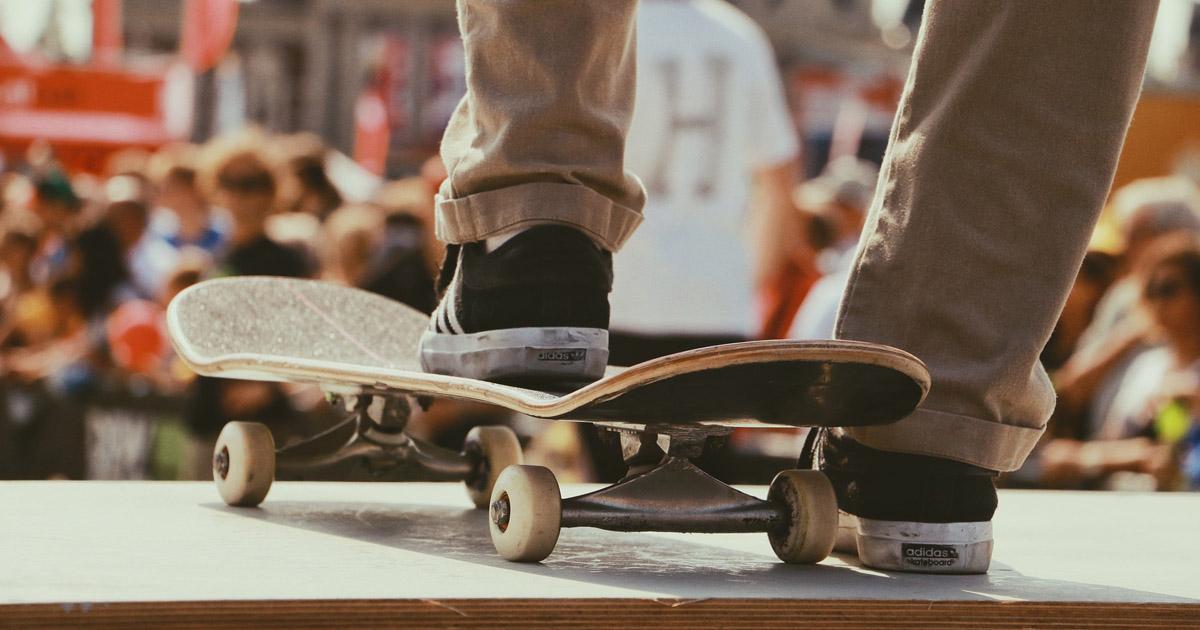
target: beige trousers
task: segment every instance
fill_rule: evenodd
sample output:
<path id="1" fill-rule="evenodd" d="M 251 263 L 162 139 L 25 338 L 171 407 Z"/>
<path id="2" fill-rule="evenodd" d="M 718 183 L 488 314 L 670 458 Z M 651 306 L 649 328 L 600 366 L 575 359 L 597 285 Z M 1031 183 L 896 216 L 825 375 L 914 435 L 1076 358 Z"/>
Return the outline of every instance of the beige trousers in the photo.
<path id="1" fill-rule="evenodd" d="M 884 343 L 906 349 L 926 361 L 934 380 L 930 395 L 915 415 L 889 426 L 852 429 L 854 438 L 879 449 L 945 457 L 1000 471 L 1018 469 L 1041 434 L 1054 406 L 1054 391 L 1037 358 L 1056 322 L 1105 198 L 1140 86 L 1157 1 L 929 1 L 870 215 L 838 319 L 838 337 Z M 633 1 L 627 0 L 458 0 L 467 58 L 468 93 L 451 120 L 442 148 L 449 175 L 438 199 L 438 234 L 449 243 L 477 240 L 525 224 L 552 222 L 576 225 L 615 251 L 638 225 L 644 194 L 636 178 L 622 169 L 623 139 L 631 117 L 634 83 Z"/>

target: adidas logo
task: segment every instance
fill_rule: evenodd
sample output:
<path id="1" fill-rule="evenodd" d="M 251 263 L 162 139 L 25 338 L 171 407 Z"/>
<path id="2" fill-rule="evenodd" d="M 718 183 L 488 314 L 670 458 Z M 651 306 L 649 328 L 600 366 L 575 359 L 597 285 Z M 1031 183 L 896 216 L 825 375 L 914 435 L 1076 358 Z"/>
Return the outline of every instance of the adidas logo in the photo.
<path id="1" fill-rule="evenodd" d="M 544 350 L 537 353 L 537 361 L 564 362 L 576 362 L 583 361 L 586 357 L 587 353 L 587 349 L 566 349 L 562 350 Z"/>
<path id="2" fill-rule="evenodd" d="M 949 545 L 917 544 L 906 543 L 902 545 L 903 560 L 905 564 L 916 567 L 949 567 L 958 563 L 959 557 L 958 550 Z"/>

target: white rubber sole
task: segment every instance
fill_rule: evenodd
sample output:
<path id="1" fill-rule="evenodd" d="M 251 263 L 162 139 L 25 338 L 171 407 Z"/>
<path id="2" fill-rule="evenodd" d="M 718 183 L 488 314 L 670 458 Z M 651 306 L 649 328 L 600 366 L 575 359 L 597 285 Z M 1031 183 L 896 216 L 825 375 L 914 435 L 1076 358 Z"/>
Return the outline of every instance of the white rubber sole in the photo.
<path id="1" fill-rule="evenodd" d="M 603 329 L 568 327 L 531 327 L 487 331 L 470 334 L 444 334 L 426 329 L 420 341 L 420 358 L 423 369 L 428 372 L 492 381 L 505 380 L 595 380 L 603 377 L 608 360 L 608 331 Z"/>
<path id="2" fill-rule="evenodd" d="M 923 523 L 866 519 L 845 515 L 857 521 L 856 534 L 857 552 L 864 565 L 875 569 L 927 573 L 976 574 L 986 573 L 990 564 L 993 545 L 992 526 L 990 522 Z"/>

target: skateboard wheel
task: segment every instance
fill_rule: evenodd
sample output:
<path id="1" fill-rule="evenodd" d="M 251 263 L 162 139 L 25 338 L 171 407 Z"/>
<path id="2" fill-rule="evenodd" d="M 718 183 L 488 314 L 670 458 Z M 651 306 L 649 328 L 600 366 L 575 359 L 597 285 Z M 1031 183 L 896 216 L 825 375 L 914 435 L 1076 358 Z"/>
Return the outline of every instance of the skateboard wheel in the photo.
<path id="1" fill-rule="evenodd" d="M 832 552 L 838 528 L 838 511 L 836 497 L 831 484 L 824 474 L 815 470 L 788 470 L 778 474 L 770 485 L 768 500 L 783 508 L 787 516 L 787 523 L 767 533 L 773 550 L 780 559 L 787 563 L 808 564 L 820 562 Z"/>
<path id="2" fill-rule="evenodd" d="M 506 468 L 496 481 L 489 513 L 489 529 L 495 549 L 504 559 L 519 562 L 539 562 L 553 551 L 559 537 L 561 518 L 561 498 L 558 483 L 550 469 L 538 466 L 519 465 Z"/>
<path id="3" fill-rule="evenodd" d="M 263 501 L 273 483 L 275 470 L 275 450 L 273 437 L 269 429 L 263 424 L 246 422 L 231 422 L 226 424 L 219 436 L 214 450 L 213 463 L 214 480 L 224 502 L 230 506 L 249 507 L 256 506 Z"/>
<path id="4" fill-rule="evenodd" d="M 467 491 L 476 508 L 481 509 L 488 508 L 496 481 L 502 471 L 510 466 L 519 465 L 523 462 L 522 450 L 516 434 L 507 426 L 478 426 L 471 429 L 465 439 L 464 452 L 477 456 L 477 467 L 473 476 L 465 482 Z"/>

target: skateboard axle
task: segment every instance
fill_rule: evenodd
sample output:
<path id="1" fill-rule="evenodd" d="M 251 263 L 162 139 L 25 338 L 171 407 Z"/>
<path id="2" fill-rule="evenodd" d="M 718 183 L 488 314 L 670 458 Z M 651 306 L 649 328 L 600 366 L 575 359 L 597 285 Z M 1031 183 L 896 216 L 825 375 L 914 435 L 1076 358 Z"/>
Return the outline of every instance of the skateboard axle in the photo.
<path id="1" fill-rule="evenodd" d="M 219 475 L 221 479 L 227 478 L 230 464 L 229 459 L 229 452 L 227 447 L 223 447 L 214 457 L 214 469 Z"/>
<path id="2" fill-rule="evenodd" d="M 511 504 L 507 493 L 504 493 L 494 502 L 490 505 L 489 516 L 492 521 L 502 532 L 506 531 L 510 520 L 511 508 Z"/>

